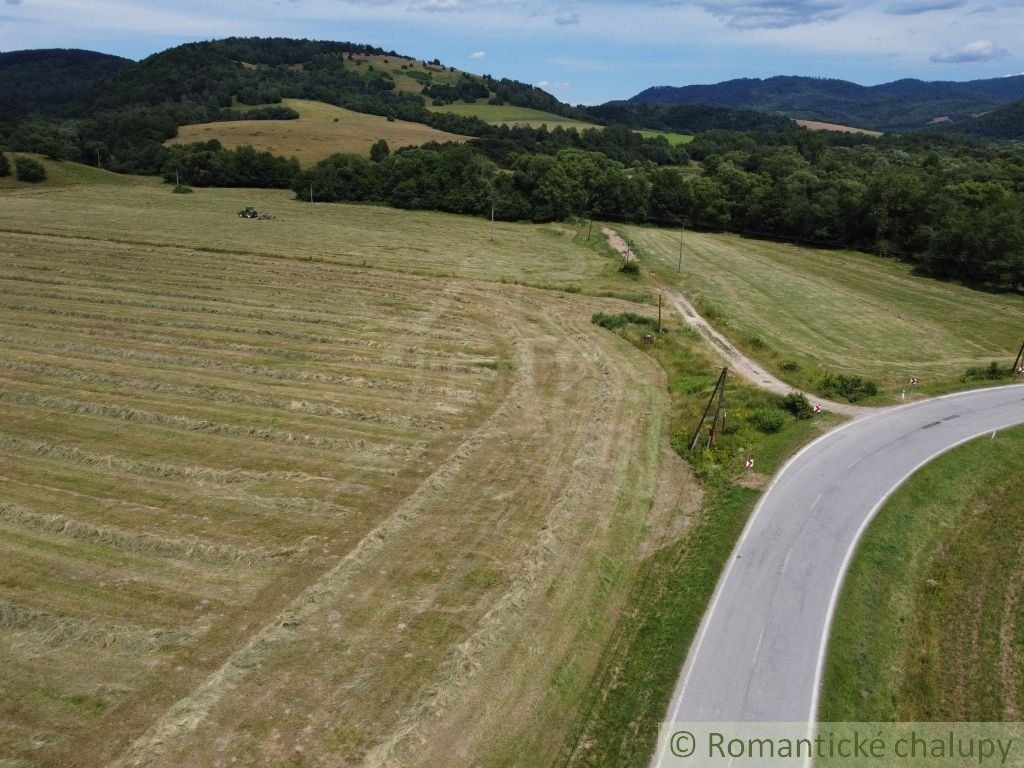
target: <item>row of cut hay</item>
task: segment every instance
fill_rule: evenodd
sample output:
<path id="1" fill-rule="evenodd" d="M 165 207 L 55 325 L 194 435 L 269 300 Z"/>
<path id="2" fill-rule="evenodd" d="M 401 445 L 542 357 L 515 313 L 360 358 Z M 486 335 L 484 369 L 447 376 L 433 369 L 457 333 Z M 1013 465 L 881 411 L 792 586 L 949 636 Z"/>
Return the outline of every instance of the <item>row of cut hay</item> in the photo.
<path id="1" fill-rule="evenodd" d="M 65 445 L 28 440 L 0 432 L 0 450 L 14 454 L 51 460 L 102 471 L 112 471 L 145 477 L 226 485 L 235 485 L 259 482 L 318 482 L 329 483 L 332 488 L 343 488 L 348 485 L 345 481 L 293 471 L 262 471 L 238 469 L 225 470 L 199 466 L 182 466 L 164 463 L 136 460 L 110 455 L 100 454 Z"/>
<path id="2" fill-rule="evenodd" d="M 77 311 L 64 308 L 8 303 L 0 303 L 0 309 L 12 311 L 53 316 L 112 324 L 162 328 L 207 333 L 228 333 L 246 336 L 266 336 L 310 344 L 370 350 L 454 360 L 458 363 L 474 365 L 493 356 L 489 348 L 482 348 L 478 339 L 470 338 L 454 349 L 441 346 L 426 346 L 376 339 L 367 334 L 358 337 L 346 336 L 326 336 L 258 326 L 238 326 L 182 320 L 170 320 L 153 317 L 136 317 Z M 30 321 L 9 319 L 4 324 L 18 327 L 50 329 L 56 331 L 63 331 L 73 328 L 69 326 L 42 325 Z"/>
<path id="3" fill-rule="evenodd" d="M 22 635 L 18 640 L 25 644 L 59 647 L 74 646 L 107 650 L 126 655 L 133 656 L 170 646 L 180 645 L 189 640 L 193 634 L 185 630 L 156 629 L 148 630 L 127 625 L 114 625 L 94 620 L 56 614 L 15 604 L 0 597 L 0 629 Z"/>
<path id="4" fill-rule="evenodd" d="M 209 253 L 167 244 L 154 244 L 153 248 L 97 238 L 83 239 L 24 232 L 18 233 L 5 229 L 11 239 L 19 242 L 19 262 L 38 252 L 38 267 L 46 268 L 51 264 L 55 241 L 74 239 L 79 256 L 68 251 L 66 244 L 62 244 L 62 265 L 77 265 L 88 269 L 87 276 L 94 276 L 106 282 L 118 273 L 130 274 L 129 280 L 134 280 L 141 265 L 156 279 L 168 277 L 187 281 L 190 285 L 199 279 L 215 281 L 237 286 L 241 275 L 248 275 L 245 285 L 293 288 L 297 285 L 308 286 L 338 286 L 373 301 L 380 298 L 407 302 L 409 294 L 424 291 L 424 279 L 390 270 L 383 276 L 379 270 L 339 263 L 316 263 L 271 261 L 264 257 L 224 253 L 211 260 Z M 131 257 L 117 261 L 110 260 L 112 252 L 122 252 Z M 96 272 L 97 264 L 102 264 L 108 271 Z"/>
<path id="5" fill-rule="evenodd" d="M 299 446 L 349 452 L 349 458 L 354 451 L 361 455 L 380 456 L 409 455 L 415 451 L 410 447 L 391 444 L 375 444 L 363 439 L 347 440 L 289 432 L 275 429 L 202 420 L 176 415 L 167 415 L 128 407 L 76 401 L 60 397 L 39 395 L 0 388 L 0 403 L 5 402 L 56 412 L 121 420 L 153 425 L 181 431 L 196 432 L 278 444 Z"/>
<path id="6" fill-rule="evenodd" d="M 4 345 L 14 348 L 32 350 L 48 349 L 99 357 L 133 360 L 160 365 L 168 365 L 176 369 L 189 368 L 228 371 L 244 375 L 248 377 L 315 384 L 321 384 L 424 395 L 432 397 L 448 398 L 462 402 L 476 402 L 479 398 L 477 391 L 456 387 L 428 385 L 409 381 L 385 380 L 310 371 L 283 369 L 267 366 L 228 362 L 205 358 L 90 345 L 77 342 L 44 340 L 37 337 L 25 339 L 4 338 Z"/>
<path id="7" fill-rule="evenodd" d="M 239 286 L 250 289 L 263 288 L 269 293 L 267 297 L 244 298 L 237 295 L 224 296 L 223 286 L 193 286 L 193 291 L 180 290 L 181 286 L 168 283 L 166 288 L 141 287 L 134 275 L 118 283 L 112 283 L 108 275 L 96 274 L 89 278 L 80 275 L 69 279 L 0 272 L 0 282 L 18 283 L 75 289 L 79 291 L 100 291 L 105 294 L 127 294 L 212 303 L 223 306 L 286 311 L 337 313 L 337 297 L 321 295 L 324 289 L 318 285 L 319 293 L 309 291 L 299 293 L 294 284 L 277 285 L 262 281 L 235 281 L 232 286 L 236 292 Z M 392 314 L 415 314 L 428 309 L 428 304 L 412 303 L 408 295 L 394 293 L 389 297 L 374 292 L 358 305 L 387 311 Z M 345 299 L 351 305 L 358 300 L 350 286 L 345 284 Z M 293 296 L 302 303 L 280 303 L 280 299 Z M 450 298 L 457 294 L 442 292 L 436 295 L 444 295 Z M 147 278 L 147 285 L 153 285 L 157 281 Z M 205 287 L 208 292 L 199 292 Z"/>
<path id="8" fill-rule="evenodd" d="M 220 289 L 224 285 L 239 285 L 275 288 L 283 286 L 293 290 L 297 285 L 320 288 L 338 286 L 370 301 L 408 301 L 409 294 L 424 292 L 424 280 L 397 273 L 390 273 L 383 279 L 378 271 L 343 265 L 317 264 L 314 268 L 300 263 L 289 269 L 274 266 L 265 259 L 219 259 L 211 261 L 208 254 L 185 250 L 186 256 L 173 256 L 174 249 L 161 248 L 160 253 L 148 252 L 154 257 L 151 261 L 141 258 L 139 248 L 125 249 L 123 245 L 111 241 L 105 243 L 106 247 L 93 247 L 77 258 L 69 253 L 62 254 L 62 273 L 110 283 L 121 273 L 123 282 L 137 281 L 138 270 L 143 267 L 156 283 L 179 287 L 183 284 L 200 288 Z M 18 251 L 18 267 L 30 263 L 34 252 L 39 254 L 36 263 L 28 268 L 45 271 L 52 262 L 53 246 L 51 242 L 38 243 L 39 236 L 14 236 L 22 243 Z M 133 258 L 119 262 L 111 260 L 111 250 L 128 250 Z M 197 260 L 200 260 L 201 272 L 197 272 Z M 217 287 L 203 282 L 223 284 Z M 103 272 L 97 269 L 98 265 L 104 266 Z M 249 275 L 241 282 L 240 275 Z M 74 270 L 75 265 L 85 270 Z"/>
<path id="9" fill-rule="evenodd" d="M 181 385 L 155 380 L 132 378 L 101 374 L 70 368 L 11 360 L 0 359 L 0 369 L 56 379 L 106 386 L 122 391 L 139 390 L 187 398 L 191 401 L 208 401 L 242 405 L 321 417 L 343 419 L 352 422 L 371 423 L 408 429 L 415 428 L 432 431 L 444 431 L 450 427 L 443 421 L 423 416 L 361 410 L 338 406 L 330 403 L 279 399 L 238 391 L 202 386 Z"/>
<path id="10" fill-rule="evenodd" d="M 441 363 L 388 356 L 374 357 L 342 353 L 332 355 L 292 348 L 271 347 L 201 338 L 193 336 L 184 337 L 142 332 L 71 326 L 59 326 L 18 322 L 10 325 L 53 334 L 106 338 L 106 339 L 139 341 L 154 345 L 236 352 L 246 355 L 293 360 L 300 362 L 317 362 L 335 366 L 381 366 L 406 370 L 419 370 L 432 372 L 477 375 L 490 378 L 494 371 L 486 366 L 495 364 L 494 358 L 481 360 L 476 364 Z"/>
<path id="11" fill-rule="evenodd" d="M 534 363 L 532 350 L 510 320 L 508 324 L 516 357 L 515 374 L 512 384 L 498 408 L 382 522 L 362 538 L 338 564 L 301 593 L 270 623 L 257 632 L 245 646 L 235 651 L 225 663 L 190 693 L 172 706 L 112 764 L 111 768 L 156 764 L 175 744 L 203 725 L 216 705 L 227 692 L 238 687 L 252 670 L 257 669 L 296 636 L 296 630 L 318 613 L 329 601 L 341 598 L 353 575 L 376 557 L 387 542 L 404 530 L 421 514 L 421 510 L 454 482 L 470 460 L 478 451 L 503 437 L 506 423 L 518 417 L 534 390 Z"/>
<path id="12" fill-rule="evenodd" d="M 284 323 L 302 326 L 307 325 L 337 328 L 347 332 L 362 332 L 371 321 L 383 332 L 448 341 L 459 341 L 462 337 L 460 333 L 440 331 L 436 327 L 420 325 L 418 318 L 398 319 L 375 317 L 355 313 L 345 316 L 340 310 L 328 316 L 312 314 L 278 313 L 266 311 L 261 308 L 248 312 L 237 312 L 210 305 L 180 304 L 168 304 L 145 301 L 136 301 L 114 297 L 71 295 L 65 292 L 47 291 L 23 291 L 10 295 L 35 300 L 50 300 L 80 304 L 107 306 L 177 314 L 193 314 L 235 318 L 248 321 L 263 320 L 277 324 Z M 468 324 L 471 320 L 467 317 L 462 319 Z"/>
<path id="13" fill-rule="evenodd" d="M 0 502 L 0 522 L 116 550 L 173 559 L 183 559 L 223 565 L 257 565 L 289 557 L 301 551 L 301 546 L 292 546 L 271 552 L 260 548 L 245 548 L 228 545 L 206 543 L 195 538 L 172 538 L 145 532 L 135 532 L 113 527 L 95 525 L 57 514 L 40 513 L 15 504 Z"/>

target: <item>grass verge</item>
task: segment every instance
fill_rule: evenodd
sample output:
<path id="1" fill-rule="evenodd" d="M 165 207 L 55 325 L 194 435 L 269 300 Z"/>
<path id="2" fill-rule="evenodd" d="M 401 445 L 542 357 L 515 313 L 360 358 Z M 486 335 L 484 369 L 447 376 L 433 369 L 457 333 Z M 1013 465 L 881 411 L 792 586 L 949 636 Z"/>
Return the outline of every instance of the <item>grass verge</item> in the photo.
<path id="1" fill-rule="evenodd" d="M 820 716 L 821 721 L 987 721 L 1019 720 L 1024 699 L 1024 614 L 1020 609 L 1021 586 L 1024 581 L 1024 518 L 1019 514 L 1024 478 L 1018 470 L 1024 460 L 1024 427 L 977 439 L 941 457 L 913 476 L 886 504 L 868 530 L 850 569 L 835 618 L 825 675 Z"/>
<path id="2" fill-rule="evenodd" d="M 697 517 L 681 536 L 668 530 L 660 547 L 643 562 L 625 610 L 587 694 L 577 723 L 554 764 L 558 766 L 645 766 L 648 761 L 683 661 L 726 562 L 765 484 L 797 448 L 838 422 L 837 416 L 798 420 L 781 410 L 781 398 L 735 381 L 727 383 L 726 406 L 730 423 L 712 450 L 688 451 L 693 429 L 720 373 L 699 337 L 673 318 L 668 331 L 647 348 L 666 370 L 673 406 L 671 436 L 674 449 L 692 464 L 705 489 L 705 501 Z M 784 416 L 782 429 L 767 435 L 754 427 L 754 413 L 768 408 Z M 639 346 L 647 325 L 623 324 L 614 331 Z M 746 473 L 745 458 L 754 457 L 763 474 Z"/>

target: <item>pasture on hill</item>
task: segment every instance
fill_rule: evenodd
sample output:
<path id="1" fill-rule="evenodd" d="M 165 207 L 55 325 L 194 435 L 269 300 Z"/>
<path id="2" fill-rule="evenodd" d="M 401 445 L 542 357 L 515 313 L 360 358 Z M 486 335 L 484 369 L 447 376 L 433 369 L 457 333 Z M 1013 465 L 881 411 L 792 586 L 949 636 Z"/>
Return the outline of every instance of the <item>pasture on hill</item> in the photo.
<path id="1" fill-rule="evenodd" d="M 345 66 L 366 75 L 371 71 L 386 72 L 394 79 L 396 91 L 407 93 L 420 94 L 424 85 L 431 84 L 440 84 L 445 85 L 458 83 L 465 75 L 463 71 L 440 64 L 425 63 L 420 60 L 380 55 L 356 55 L 351 59 L 345 58 Z M 476 74 L 469 77 L 477 78 Z"/>
<path id="2" fill-rule="evenodd" d="M 0 493 L 0 760 L 26 766 L 281 764 L 382 765 L 543 765 L 560 749 L 643 559 L 667 530 L 682 531 L 694 496 L 685 493 L 687 472 L 668 450 L 668 397 L 663 373 L 647 354 L 589 321 L 593 313 L 638 310 L 637 304 L 465 278 L 535 277 L 597 289 L 631 281 L 561 226 L 500 226 L 491 243 L 486 222 L 360 206 L 303 206 L 286 194 L 216 189 L 174 196 L 168 187 L 140 180 L 129 190 L 101 185 L 4 191 L 0 208 Z M 246 202 L 274 210 L 277 221 L 245 221 L 234 214 Z"/>
<path id="3" fill-rule="evenodd" d="M 435 112 L 447 112 L 466 117 L 475 117 L 492 125 L 526 125 L 532 127 L 539 127 L 544 124 L 550 129 L 560 126 L 564 128 L 574 128 L 581 130 L 588 128 L 600 128 L 601 126 L 573 119 L 536 109 L 511 105 L 493 105 L 482 100 L 472 104 L 461 102 L 439 106 L 427 105 L 429 110 Z"/>
<path id="4" fill-rule="evenodd" d="M 19 189 L 43 188 L 76 185 L 90 185 L 94 184 L 123 186 L 132 185 L 138 178 L 118 174 L 91 166 L 69 162 L 57 162 L 38 155 L 9 152 L 6 155 L 12 166 L 12 175 L 0 178 L 0 191 Z M 41 182 L 24 182 L 17 179 L 13 169 L 15 159 L 23 154 L 34 159 L 46 169 L 47 178 Z"/>
<path id="5" fill-rule="evenodd" d="M 681 274 L 677 274 L 680 245 L 680 230 L 621 226 L 620 231 L 633 242 L 636 250 L 666 285 L 678 285 L 712 323 L 742 349 L 785 380 L 814 390 L 824 372 L 869 377 L 887 389 L 890 400 L 914 377 L 933 391 L 954 387 L 970 367 L 986 367 L 994 360 L 1007 369 L 1024 339 L 1024 298 L 1017 294 L 984 292 L 913 275 L 908 265 L 858 252 L 821 250 L 730 235 L 685 232 Z"/>
<path id="6" fill-rule="evenodd" d="M 333 154 L 341 152 L 369 156 L 371 146 L 381 139 L 386 140 L 392 150 L 405 146 L 420 145 L 429 142 L 464 142 L 470 138 L 441 131 L 420 123 L 398 120 L 389 121 L 386 117 L 355 112 L 321 102 L 298 99 L 285 99 L 280 103 L 299 112 L 300 118 L 292 120 L 248 120 L 218 122 L 181 126 L 176 137 L 167 141 L 164 145 L 187 144 L 217 139 L 225 147 L 230 149 L 249 144 L 256 149 L 287 157 L 295 156 L 303 166 L 309 166 Z"/>

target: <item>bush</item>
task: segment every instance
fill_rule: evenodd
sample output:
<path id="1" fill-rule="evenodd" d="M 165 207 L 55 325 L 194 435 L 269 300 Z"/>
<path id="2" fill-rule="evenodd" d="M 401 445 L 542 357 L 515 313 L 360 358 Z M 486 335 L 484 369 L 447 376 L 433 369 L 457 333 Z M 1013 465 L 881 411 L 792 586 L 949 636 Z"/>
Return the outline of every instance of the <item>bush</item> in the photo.
<path id="1" fill-rule="evenodd" d="M 21 181 L 36 183 L 43 181 L 47 178 L 46 169 L 40 162 L 28 157 L 18 157 L 15 161 L 17 179 Z"/>
<path id="2" fill-rule="evenodd" d="M 991 361 L 988 366 L 983 366 L 969 367 L 966 372 L 963 381 L 976 380 L 996 380 L 1004 378 L 1008 375 L 1008 369 L 1000 365 L 995 361 Z"/>
<path id="3" fill-rule="evenodd" d="M 773 434 L 779 432 L 785 424 L 785 417 L 783 413 L 777 409 L 761 407 L 754 410 L 749 417 L 749 422 L 759 431 L 766 434 Z"/>
<path id="4" fill-rule="evenodd" d="M 790 360 L 782 362 L 780 366 L 781 370 L 789 372 L 795 372 L 800 370 L 800 366 L 797 362 Z"/>
<path id="5" fill-rule="evenodd" d="M 0 177 L 5 177 L 10 175 L 11 171 L 9 162 L 6 156 L 0 151 Z"/>
<path id="6" fill-rule="evenodd" d="M 172 190 L 174 194 L 188 194 L 193 193 L 193 189 L 189 186 L 181 184 L 177 184 Z"/>
<path id="7" fill-rule="evenodd" d="M 599 312 L 592 315 L 592 322 L 602 327 L 612 330 L 631 324 L 647 326 L 654 326 L 657 322 L 652 318 L 647 317 L 630 312 L 626 312 L 612 315 L 610 315 Z"/>
<path id="8" fill-rule="evenodd" d="M 875 396 L 879 391 L 876 383 L 857 376 L 850 376 L 827 373 L 819 380 L 819 386 L 823 392 L 833 397 L 843 397 L 851 402 L 855 402 L 866 397 Z"/>
<path id="9" fill-rule="evenodd" d="M 633 276 L 639 275 L 639 264 L 635 261 L 626 261 L 621 267 L 619 271 L 625 274 Z"/>
<path id="10" fill-rule="evenodd" d="M 813 417 L 813 408 L 807 397 L 803 394 L 798 392 L 791 392 L 782 399 L 782 408 L 790 413 L 795 417 L 799 419 L 807 419 Z"/>

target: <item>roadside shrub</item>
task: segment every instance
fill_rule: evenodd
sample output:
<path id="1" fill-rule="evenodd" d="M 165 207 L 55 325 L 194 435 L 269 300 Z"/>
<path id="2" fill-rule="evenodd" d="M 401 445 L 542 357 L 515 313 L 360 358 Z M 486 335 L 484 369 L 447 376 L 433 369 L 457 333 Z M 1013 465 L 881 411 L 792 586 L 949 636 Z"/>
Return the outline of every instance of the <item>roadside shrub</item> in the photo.
<path id="1" fill-rule="evenodd" d="M 189 186 L 181 184 L 177 184 L 172 191 L 175 194 L 188 194 L 193 193 L 193 189 Z"/>
<path id="2" fill-rule="evenodd" d="M 788 360 L 781 363 L 780 366 L 781 370 L 788 372 L 795 372 L 800 370 L 800 365 L 796 361 Z"/>
<path id="3" fill-rule="evenodd" d="M 592 315 L 592 322 L 597 325 L 612 330 L 631 324 L 646 326 L 654 326 L 657 322 L 652 318 L 647 317 L 631 312 L 627 312 L 611 315 L 599 312 Z"/>
<path id="4" fill-rule="evenodd" d="M 6 156 L 0 151 L 0 177 L 5 177 L 11 174 L 10 164 Z"/>
<path id="5" fill-rule="evenodd" d="M 875 396 L 879 391 L 876 383 L 858 376 L 848 376 L 839 374 L 825 373 L 819 381 L 819 388 L 831 397 L 842 397 L 851 402 L 856 402 L 866 397 Z"/>
<path id="6" fill-rule="evenodd" d="M 813 415 L 813 407 L 805 395 L 798 392 L 791 392 L 782 399 L 782 408 L 790 413 L 798 419 L 810 419 Z"/>
<path id="7" fill-rule="evenodd" d="M 16 175 L 17 179 L 21 181 L 36 183 L 43 181 L 47 178 L 46 169 L 42 164 L 32 158 L 24 157 L 19 157 L 15 159 Z"/>
<path id="8" fill-rule="evenodd" d="M 779 409 L 763 407 L 755 409 L 750 415 L 749 422 L 759 431 L 766 434 L 773 434 L 781 431 L 785 423 L 785 416 Z"/>
<path id="9" fill-rule="evenodd" d="M 1008 375 L 1008 371 L 1005 367 L 1001 366 L 995 361 L 991 361 L 988 366 L 976 366 L 968 368 L 963 378 L 964 381 L 975 380 L 996 380 L 1004 378 Z"/>
<path id="10" fill-rule="evenodd" d="M 632 276 L 638 276 L 640 271 L 638 263 L 635 261 L 626 261 L 620 268 L 619 272 Z"/>

